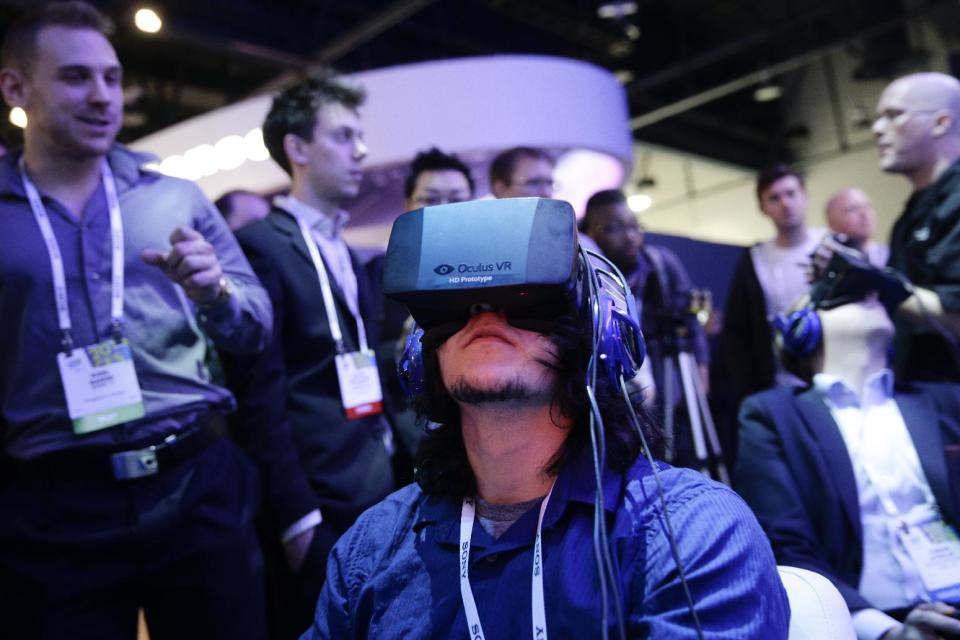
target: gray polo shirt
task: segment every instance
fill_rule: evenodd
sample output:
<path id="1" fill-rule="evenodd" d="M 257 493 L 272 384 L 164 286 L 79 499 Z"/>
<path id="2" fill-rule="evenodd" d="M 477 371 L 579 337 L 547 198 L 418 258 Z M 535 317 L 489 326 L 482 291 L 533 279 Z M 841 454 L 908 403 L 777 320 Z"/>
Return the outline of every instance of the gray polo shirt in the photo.
<path id="1" fill-rule="evenodd" d="M 5 454 L 22 459 L 73 447 L 114 444 L 173 433 L 212 408 L 233 408 L 234 402 L 230 392 L 211 383 L 204 363 L 206 349 L 200 326 L 222 351 L 253 354 L 263 348 L 272 325 L 270 301 L 221 217 L 193 183 L 140 169 L 151 158 L 116 145 L 107 157 L 115 176 L 123 222 L 125 251 L 124 336 L 130 341 L 146 412 L 143 419 L 81 436 L 73 434 L 56 360 L 61 341 L 56 312 L 49 255 L 27 200 L 17 165 L 19 152 L 0 159 L 0 339 L 0 437 Z M 74 344 L 82 347 L 111 337 L 110 303 L 111 263 L 109 211 L 101 184 L 87 203 L 80 221 L 51 197 L 42 197 L 63 256 Z M 168 252 L 170 234 L 181 224 L 198 230 L 212 244 L 234 292 L 228 303 L 202 314 L 161 270 L 143 262 L 141 252 L 148 247 Z"/>

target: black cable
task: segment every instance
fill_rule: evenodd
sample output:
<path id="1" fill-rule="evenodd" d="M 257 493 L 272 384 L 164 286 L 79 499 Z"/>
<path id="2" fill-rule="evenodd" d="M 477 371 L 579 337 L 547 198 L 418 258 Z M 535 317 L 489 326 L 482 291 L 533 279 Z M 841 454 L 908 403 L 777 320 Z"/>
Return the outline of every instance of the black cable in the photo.
<path id="1" fill-rule="evenodd" d="M 631 401 L 625 380 L 621 374 L 620 379 L 620 387 L 625 403 L 628 407 L 631 420 L 641 439 L 643 450 L 652 469 L 663 514 L 664 521 L 666 525 L 669 544 L 672 553 L 694 625 L 699 640 L 704 640 L 703 631 L 688 584 L 684 567 L 680 556 L 677 542 L 669 516 L 665 497 L 665 493 L 656 462 L 653 456 L 639 419 Z"/>
<path id="2" fill-rule="evenodd" d="M 597 404 L 595 394 L 598 366 L 597 357 L 600 341 L 600 313 L 598 277 L 587 253 L 581 248 L 580 255 L 584 266 L 587 292 L 592 322 L 592 347 L 587 369 L 587 377 L 585 390 L 591 407 L 590 422 L 591 443 L 593 449 L 595 485 L 594 508 L 594 528 L 593 532 L 594 552 L 601 583 L 602 611 L 601 619 L 603 640 L 608 639 L 608 621 L 609 599 L 611 592 L 616 615 L 620 640 L 626 640 L 626 632 L 622 600 L 610 551 L 609 539 L 606 525 L 602 478 L 602 471 L 606 464 L 606 444 L 603 420 Z"/>

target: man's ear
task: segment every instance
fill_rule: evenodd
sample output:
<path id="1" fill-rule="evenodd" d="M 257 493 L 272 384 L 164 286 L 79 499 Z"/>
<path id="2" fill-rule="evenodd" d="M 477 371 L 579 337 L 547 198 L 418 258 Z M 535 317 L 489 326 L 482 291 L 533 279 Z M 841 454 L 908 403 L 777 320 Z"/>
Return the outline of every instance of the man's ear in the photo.
<path id="1" fill-rule="evenodd" d="M 283 149 L 291 166 L 307 164 L 308 160 L 306 152 L 306 143 L 302 138 L 297 135 L 292 133 L 287 133 L 283 139 Z"/>
<path id="2" fill-rule="evenodd" d="M 948 111 L 942 110 L 937 112 L 934 125 L 930 133 L 935 137 L 940 137 L 948 133 L 954 125 L 954 116 Z"/>
<path id="3" fill-rule="evenodd" d="M 0 90 L 6 103 L 10 107 L 25 107 L 27 100 L 27 89 L 24 76 L 21 71 L 8 67 L 0 69 Z"/>

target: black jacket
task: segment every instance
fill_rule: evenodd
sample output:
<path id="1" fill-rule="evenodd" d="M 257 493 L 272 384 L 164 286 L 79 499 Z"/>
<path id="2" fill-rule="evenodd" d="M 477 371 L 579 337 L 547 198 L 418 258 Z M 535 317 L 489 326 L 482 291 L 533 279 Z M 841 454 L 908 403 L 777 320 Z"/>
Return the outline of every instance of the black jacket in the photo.
<path id="1" fill-rule="evenodd" d="M 226 358 L 227 381 L 238 398 L 238 419 L 247 423 L 271 425 L 262 441 L 247 447 L 258 459 L 264 482 L 266 512 L 279 532 L 319 505 L 325 519 L 343 530 L 357 515 L 395 489 L 391 461 L 382 441 L 383 418 L 375 415 L 348 421 L 342 408 L 335 364 L 336 351 L 323 303 L 318 277 L 295 218 L 275 207 L 267 218 L 237 231 L 238 241 L 273 302 L 274 332 L 266 351 L 256 359 Z M 376 347 L 379 296 L 373 292 L 365 271 L 351 252 L 358 288 L 359 305 L 371 349 Z M 357 325 L 336 282 L 330 279 L 347 352 L 358 349 Z"/>
<path id="2" fill-rule="evenodd" d="M 777 388 L 746 398 L 740 415 L 739 456 L 733 485 L 751 507 L 771 541 L 778 564 L 808 569 L 822 574 L 835 584 L 851 611 L 872 607 L 857 591 L 862 567 L 863 542 L 858 492 L 852 462 L 840 431 L 818 391 Z M 897 392 L 895 398 L 916 449 L 924 473 L 945 520 L 955 526 L 960 522 L 960 394 L 953 384 L 914 384 Z"/>

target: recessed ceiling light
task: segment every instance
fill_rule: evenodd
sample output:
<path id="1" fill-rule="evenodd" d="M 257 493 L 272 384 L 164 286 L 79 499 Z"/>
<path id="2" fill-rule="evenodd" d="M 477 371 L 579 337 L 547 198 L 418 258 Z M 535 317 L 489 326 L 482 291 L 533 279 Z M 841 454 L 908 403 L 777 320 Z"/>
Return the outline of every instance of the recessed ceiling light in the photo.
<path id="1" fill-rule="evenodd" d="M 138 9 L 134 16 L 134 22 L 136 27 L 143 32 L 152 34 L 160 31 L 162 27 L 162 21 L 159 15 L 153 9 L 145 8 Z"/>
<path id="2" fill-rule="evenodd" d="M 633 212 L 638 213 L 642 212 L 650 208 L 653 202 L 651 197 L 649 195 L 640 193 L 642 194 L 635 194 L 628 197 L 627 202 L 628 206 Z"/>
<path id="3" fill-rule="evenodd" d="M 619 0 L 610 0 L 605 2 L 601 2 L 597 10 L 598 16 L 603 19 L 612 19 L 623 18 L 635 14 L 638 10 L 638 2 Z"/>
<path id="4" fill-rule="evenodd" d="M 783 90 L 781 86 L 776 84 L 769 84 L 758 87 L 754 92 L 753 97 L 756 102 L 769 102 L 779 99 L 783 94 Z"/>

